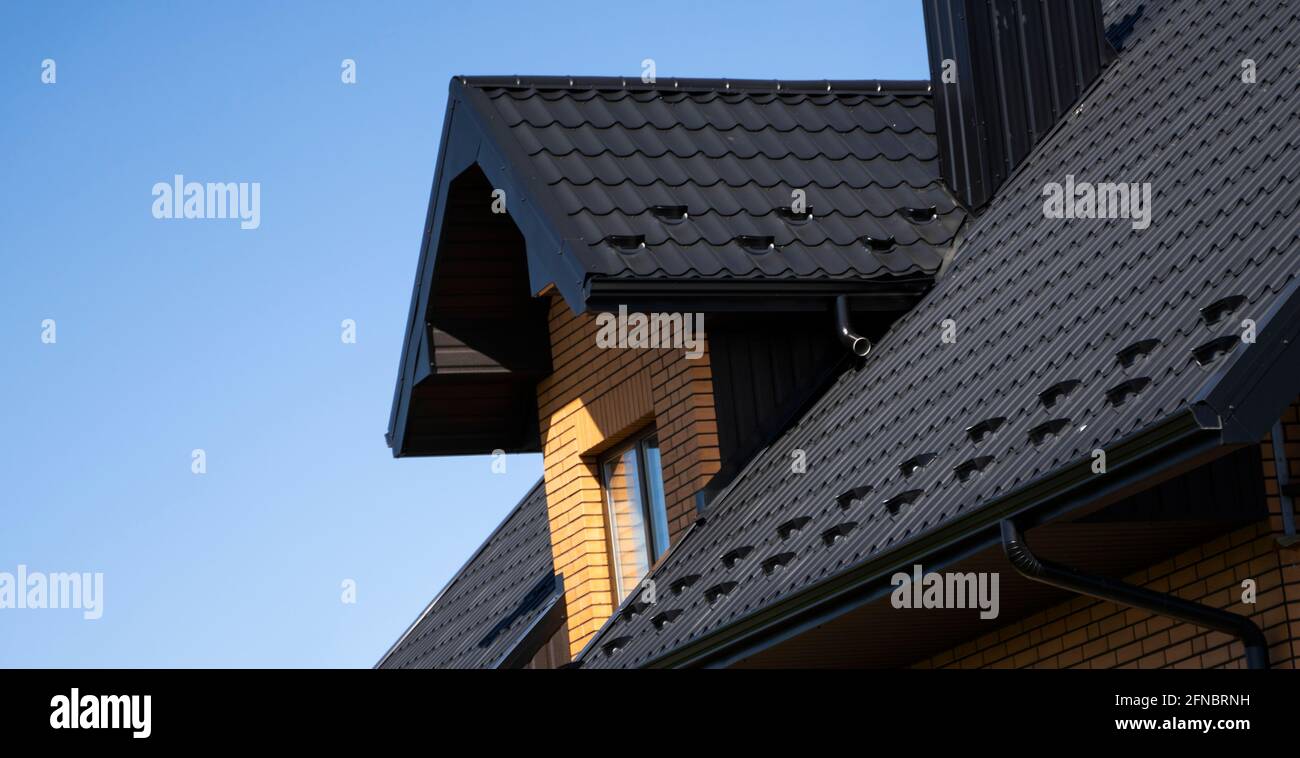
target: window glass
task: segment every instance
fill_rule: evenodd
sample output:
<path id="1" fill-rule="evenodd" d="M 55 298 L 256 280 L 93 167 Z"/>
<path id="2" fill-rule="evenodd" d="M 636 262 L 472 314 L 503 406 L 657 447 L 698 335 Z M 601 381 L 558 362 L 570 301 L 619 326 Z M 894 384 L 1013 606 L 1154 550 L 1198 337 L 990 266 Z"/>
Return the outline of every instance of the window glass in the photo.
<path id="1" fill-rule="evenodd" d="M 652 433 L 637 439 L 605 458 L 600 468 L 609 522 L 613 579 L 618 599 L 621 603 L 648 572 L 650 567 L 668 549 L 669 535 L 660 452 L 656 435 Z"/>
<path id="2" fill-rule="evenodd" d="M 638 449 L 633 447 L 605 461 L 603 474 L 610 525 L 615 580 L 620 603 L 649 569 L 647 537 L 638 462 Z"/>
<path id="3" fill-rule="evenodd" d="M 663 478 L 657 437 L 651 435 L 643 444 L 646 486 L 649 501 L 654 555 L 652 562 L 662 556 L 669 544 L 669 534 L 663 485 Z"/>

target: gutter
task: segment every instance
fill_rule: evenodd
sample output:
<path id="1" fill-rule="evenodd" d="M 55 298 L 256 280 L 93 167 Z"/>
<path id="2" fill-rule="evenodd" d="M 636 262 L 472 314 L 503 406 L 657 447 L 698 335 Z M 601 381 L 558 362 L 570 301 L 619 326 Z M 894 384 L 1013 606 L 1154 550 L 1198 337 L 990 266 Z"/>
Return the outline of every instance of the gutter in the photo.
<path id="1" fill-rule="evenodd" d="M 833 576 L 786 600 L 764 608 L 645 664 L 650 668 L 703 666 L 725 667 L 888 595 L 893 588 L 888 579 L 900 567 L 920 562 L 940 568 L 1000 543 L 999 523 L 1013 515 L 1028 526 L 1043 523 L 1180 467 L 1196 464 L 1217 452 L 1225 452 L 1220 431 L 1210 425 L 1218 418 L 1198 408 L 1189 408 L 1110 447 L 1110 474 L 1100 478 L 1091 472 L 1091 458 L 1081 459 L 1045 479 L 1035 482 L 895 549 L 875 557 L 839 575 Z"/>
<path id="2" fill-rule="evenodd" d="M 1126 583 L 1122 581 L 1088 574 L 1036 557 L 1012 520 L 1001 521 L 1002 545 L 1008 560 L 1021 575 L 1033 581 L 1122 605 L 1137 608 L 1199 626 L 1227 633 L 1240 639 L 1244 646 L 1248 669 L 1269 669 L 1268 645 L 1263 633 L 1257 625 L 1247 617 Z"/>
<path id="3" fill-rule="evenodd" d="M 932 286 L 935 278 L 932 274 L 918 273 L 910 275 L 877 279 L 841 280 L 830 279 L 807 281 L 793 277 L 786 279 L 707 279 L 702 277 L 690 278 L 634 279 L 595 275 L 586 282 L 587 297 L 602 297 L 614 300 L 625 297 L 688 293 L 691 297 L 736 295 L 745 296 L 774 296 L 821 297 L 845 292 L 902 298 L 913 298 L 926 293 Z"/>

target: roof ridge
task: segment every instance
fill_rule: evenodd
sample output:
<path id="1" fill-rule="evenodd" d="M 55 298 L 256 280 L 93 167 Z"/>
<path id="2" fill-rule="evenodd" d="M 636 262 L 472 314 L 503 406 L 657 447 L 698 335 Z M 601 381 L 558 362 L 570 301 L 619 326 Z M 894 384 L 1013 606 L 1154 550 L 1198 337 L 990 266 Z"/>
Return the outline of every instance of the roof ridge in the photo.
<path id="1" fill-rule="evenodd" d="M 930 95 L 931 83 L 927 80 L 835 79 L 798 80 L 661 77 L 652 82 L 644 82 L 638 77 L 590 76 L 581 77 L 563 76 L 487 75 L 473 76 L 456 75 L 455 79 L 467 86 L 482 88 L 517 88 L 524 89 L 665 91 L 669 92 L 692 91 L 723 91 L 808 94 L 821 93 L 852 95 L 880 93 Z"/>

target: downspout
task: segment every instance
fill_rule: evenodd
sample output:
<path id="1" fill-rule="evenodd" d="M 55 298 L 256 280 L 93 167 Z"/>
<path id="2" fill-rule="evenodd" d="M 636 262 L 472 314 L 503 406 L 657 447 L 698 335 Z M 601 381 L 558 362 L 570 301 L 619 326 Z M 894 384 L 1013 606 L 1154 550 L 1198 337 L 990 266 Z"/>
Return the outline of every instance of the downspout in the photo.
<path id="1" fill-rule="evenodd" d="M 1247 667 L 1251 669 L 1269 669 L 1267 641 L 1258 626 L 1247 617 L 1132 585 L 1121 581 L 1082 573 L 1071 568 L 1039 559 L 1032 552 L 1016 526 L 1008 519 L 1000 522 L 1004 553 L 1017 571 L 1030 580 L 1119 604 L 1142 609 L 1199 626 L 1224 632 L 1241 639 L 1245 648 Z"/>
<path id="2" fill-rule="evenodd" d="M 872 348 L 870 340 L 853 330 L 851 322 L 847 295 L 840 294 L 836 298 L 835 305 L 837 330 L 840 341 L 851 351 L 859 357 L 865 358 L 870 352 Z"/>
<path id="3" fill-rule="evenodd" d="M 1284 534 L 1276 540 L 1285 548 L 1300 542 L 1297 538 L 1294 509 L 1293 487 L 1291 483 L 1289 466 L 1285 452 L 1285 437 L 1283 424 L 1280 419 L 1274 425 L 1271 432 L 1272 447 L 1279 492 L 1279 497 Z"/>

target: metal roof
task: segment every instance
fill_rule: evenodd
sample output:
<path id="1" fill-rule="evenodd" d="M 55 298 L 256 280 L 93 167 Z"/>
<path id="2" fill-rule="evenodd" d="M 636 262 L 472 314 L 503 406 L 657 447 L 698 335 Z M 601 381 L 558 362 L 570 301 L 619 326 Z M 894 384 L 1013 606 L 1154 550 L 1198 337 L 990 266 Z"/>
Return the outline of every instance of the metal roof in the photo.
<path id="1" fill-rule="evenodd" d="M 544 485 L 540 480 L 466 563 L 383 658 L 376 668 L 492 668 L 508 656 L 537 620 L 544 615 L 561 594 L 560 582 L 554 577 Z"/>
<path id="2" fill-rule="evenodd" d="M 558 218 L 551 218 L 588 277 L 628 280 L 850 280 L 931 277 L 939 268 L 965 215 L 940 180 L 933 108 L 927 82 L 835 81 L 789 82 L 689 79 L 660 80 L 653 84 L 617 79 L 462 77 L 468 101 L 488 120 L 505 127 L 495 139 L 510 142 L 516 171 L 530 175 L 537 192 L 546 194 Z M 810 218 L 791 212 L 795 189 L 803 191 Z"/>
<path id="3" fill-rule="evenodd" d="M 465 220 L 466 202 L 486 210 L 498 195 L 523 243 L 528 282 L 521 299 L 549 290 L 562 296 L 573 311 L 614 310 L 620 305 L 676 310 L 809 310 L 829 307 L 830 297 L 857 294 L 889 308 L 914 302 L 949 259 L 966 214 L 941 182 L 932 103 L 928 82 L 868 81 L 765 81 L 710 79 L 660 79 L 653 83 L 613 78 L 525 77 L 456 77 L 452 81 L 387 436 L 395 455 L 474 451 L 477 441 L 434 444 L 449 433 L 413 418 L 413 394 L 428 373 L 428 323 L 455 320 L 514 338 L 507 328 L 434 300 L 449 258 L 475 261 L 488 278 L 517 251 L 510 245 L 491 248 L 502 262 L 481 261 L 473 234 L 490 227 Z M 527 390 L 528 377 L 498 377 L 494 421 L 512 413 Z M 516 450 L 535 445 L 535 421 L 506 441 Z M 480 175 L 490 191 L 482 193 L 473 178 Z M 452 335 L 479 350 L 467 335 Z"/>
<path id="4" fill-rule="evenodd" d="M 1122 53 L 1071 115 L 1040 144 L 969 229 L 952 265 L 922 302 L 893 327 L 863 366 L 844 375 L 790 431 L 752 461 L 652 575 L 659 601 L 647 613 L 611 619 L 580 657 L 586 667 L 644 666 L 750 622 L 769 606 L 804 596 L 871 561 L 886 563 L 901 549 L 1091 460 L 1092 450 L 1113 448 L 1198 410 L 1197 419 L 1222 426 L 1227 441 L 1248 442 L 1263 436 L 1262 420 L 1299 392 L 1300 286 L 1300 147 L 1295 126 L 1300 104 L 1300 52 L 1290 31 L 1300 22 L 1300 10 L 1285 0 L 1120 1 L 1108 3 L 1107 19 L 1133 25 Z M 1088 182 L 1151 182 L 1155 207 L 1150 228 L 1136 231 L 1128 220 L 1044 219 L 1044 187 L 1071 175 Z M 1256 61 L 1258 83 L 1242 83 L 1242 59 Z M 1257 343 L 1239 340 L 1244 318 L 1257 322 Z M 807 473 L 791 472 L 794 450 L 806 451 Z M 943 322 L 954 321 L 956 343 L 942 342 Z"/>

